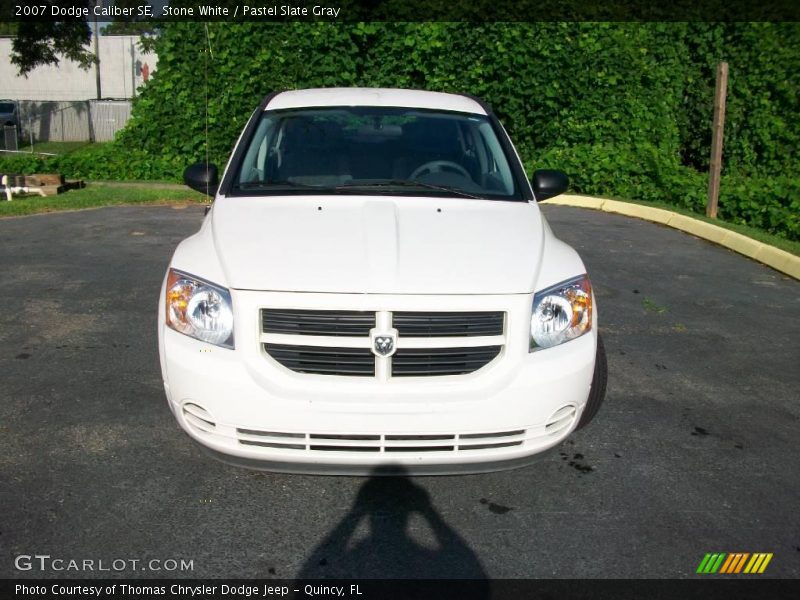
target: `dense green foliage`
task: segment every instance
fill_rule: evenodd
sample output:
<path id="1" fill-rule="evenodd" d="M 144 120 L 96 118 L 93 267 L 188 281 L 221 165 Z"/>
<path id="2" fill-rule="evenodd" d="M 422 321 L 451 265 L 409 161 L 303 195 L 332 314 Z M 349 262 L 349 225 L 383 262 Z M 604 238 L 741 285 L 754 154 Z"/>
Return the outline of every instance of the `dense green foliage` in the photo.
<path id="1" fill-rule="evenodd" d="M 112 147 L 71 167 L 83 177 L 179 179 L 183 167 L 205 157 L 206 93 L 208 89 L 209 152 L 212 160 L 223 165 L 244 124 L 265 93 L 278 89 L 324 86 L 398 86 L 473 93 L 487 100 L 498 112 L 528 168 L 561 168 L 570 175 L 575 192 L 669 203 L 701 212 L 705 206 L 715 68 L 720 59 L 729 61 L 730 73 L 720 216 L 734 222 L 747 223 L 791 239 L 800 239 L 800 24 L 786 23 L 378 23 L 335 24 L 307 23 L 172 23 L 165 26 L 157 42 L 158 70 L 135 104 L 133 120 Z M 74 153 L 70 161 L 81 162 L 81 153 Z"/>
<path id="2" fill-rule="evenodd" d="M 55 172 L 63 174 L 69 179 L 112 180 L 138 180 L 153 179 L 178 180 L 177 173 L 183 169 L 176 166 L 172 172 L 167 171 L 161 158 L 150 154 L 142 149 L 126 148 L 115 142 L 91 144 L 77 150 L 54 157 L 35 154 L 22 153 L 10 155 L 0 155 L 0 172 L 18 174 L 51 173 Z M 160 172 L 163 177 L 153 177 Z"/>

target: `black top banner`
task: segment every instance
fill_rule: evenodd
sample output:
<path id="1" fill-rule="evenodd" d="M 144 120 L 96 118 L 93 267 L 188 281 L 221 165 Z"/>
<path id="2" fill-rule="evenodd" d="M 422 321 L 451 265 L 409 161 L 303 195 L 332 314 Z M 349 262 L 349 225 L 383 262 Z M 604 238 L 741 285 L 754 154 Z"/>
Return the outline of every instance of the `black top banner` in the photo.
<path id="1" fill-rule="evenodd" d="M 472 0 L 465 2 L 450 0 L 274 0 L 210 0 L 206 2 L 191 0 L 3 0 L 0 21 L 68 21 L 74 19 L 108 21 L 171 21 L 176 20 L 199 21 L 311 21 L 344 22 L 373 21 L 468 21 L 472 22 L 599 21 L 800 21 L 800 3 L 795 0 L 766 0 L 759 2 L 748 0 L 675 0 L 668 2 L 657 0 L 499 0 Z"/>

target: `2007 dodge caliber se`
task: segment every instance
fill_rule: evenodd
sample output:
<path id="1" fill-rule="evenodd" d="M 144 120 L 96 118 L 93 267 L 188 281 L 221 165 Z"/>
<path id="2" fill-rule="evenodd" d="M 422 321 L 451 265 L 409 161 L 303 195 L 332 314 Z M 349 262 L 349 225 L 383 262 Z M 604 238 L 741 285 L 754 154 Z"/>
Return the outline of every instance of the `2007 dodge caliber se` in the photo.
<path id="1" fill-rule="evenodd" d="M 567 190 L 567 177 L 559 171 L 538 170 L 529 183 L 517 153 L 498 119 L 484 103 L 468 96 L 393 89 L 310 89 L 269 95 L 248 121 L 219 183 L 214 165 L 193 165 L 184 172 L 187 184 L 216 198 L 199 231 L 178 245 L 164 280 L 159 309 L 160 362 L 169 405 L 182 429 L 216 456 L 230 463 L 276 471 L 352 474 L 379 472 L 386 464 L 414 474 L 478 472 L 521 466 L 592 419 L 605 396 L 606 364 L 591 284 L 578 253 L 555 237 L 535 203 Z"/>

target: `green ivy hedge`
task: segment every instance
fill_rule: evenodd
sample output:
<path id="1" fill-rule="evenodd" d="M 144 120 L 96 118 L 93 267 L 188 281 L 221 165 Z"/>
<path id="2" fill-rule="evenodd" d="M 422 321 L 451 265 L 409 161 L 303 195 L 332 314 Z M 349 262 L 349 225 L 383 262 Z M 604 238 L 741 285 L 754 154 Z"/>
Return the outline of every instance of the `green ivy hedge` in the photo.
<path id="1" fill-rule="evenodd" d="M 495 107 L 529 169 L 562 168 L 570 175 L 575 192 L 635 199 L 664 201 L 702 212 L 705 206 L 715 67 L 720 60 L 728 60 L 730 69 L 720 216 L 731 221 L 750 224 L 791 239 L 800 239 L 800 156 L 800 23 L 350 23 L 167 23 L 157 43 L 158 69 L 135 103 L 131 121 L 115 142 L 86 153 L 77 152 L 54 161 L 67 175 L 111 179 L 151 178 L 179 180 L 183 167 L 206 157 L 206 95 L 208 91 L 209 154 L 222 166 L 246 121 L 263 96 L 272 90 L 324 86 L 390 86 L 473 93 Z"/>
<path id="2" fill-rule="evenodd" d="M 0 172 L 18 174 L 49 173 L 62 173 L 69 179 L 110 180 L 179 180 L 178 174 L 183 171 L 185 161 L 177 157 L 171 162 L 164 157 L 154 156 L 146 150 L 127 147 L 118 142 L 93 144 L 66 154 L 55 156 L 48 156 L 22 153 L 10 155 L 0 155 Z"/>

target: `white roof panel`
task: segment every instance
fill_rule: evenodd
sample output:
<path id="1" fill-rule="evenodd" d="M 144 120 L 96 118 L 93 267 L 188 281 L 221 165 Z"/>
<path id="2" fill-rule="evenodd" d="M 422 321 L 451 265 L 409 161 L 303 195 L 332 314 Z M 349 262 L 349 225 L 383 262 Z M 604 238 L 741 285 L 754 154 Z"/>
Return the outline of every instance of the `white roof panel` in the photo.
<path id="1" fill-rule="evenodd" d="M 275 96 L 267 106 L 267 110 L 294 108 L 331 106 L 374 106 L 401 107 L 444 110 L 487 115 L 483 107 L 476 101 L 465 96 L 447 93 L 401 89 L 379 88 L 318 88 L 282 92 Z"/>

